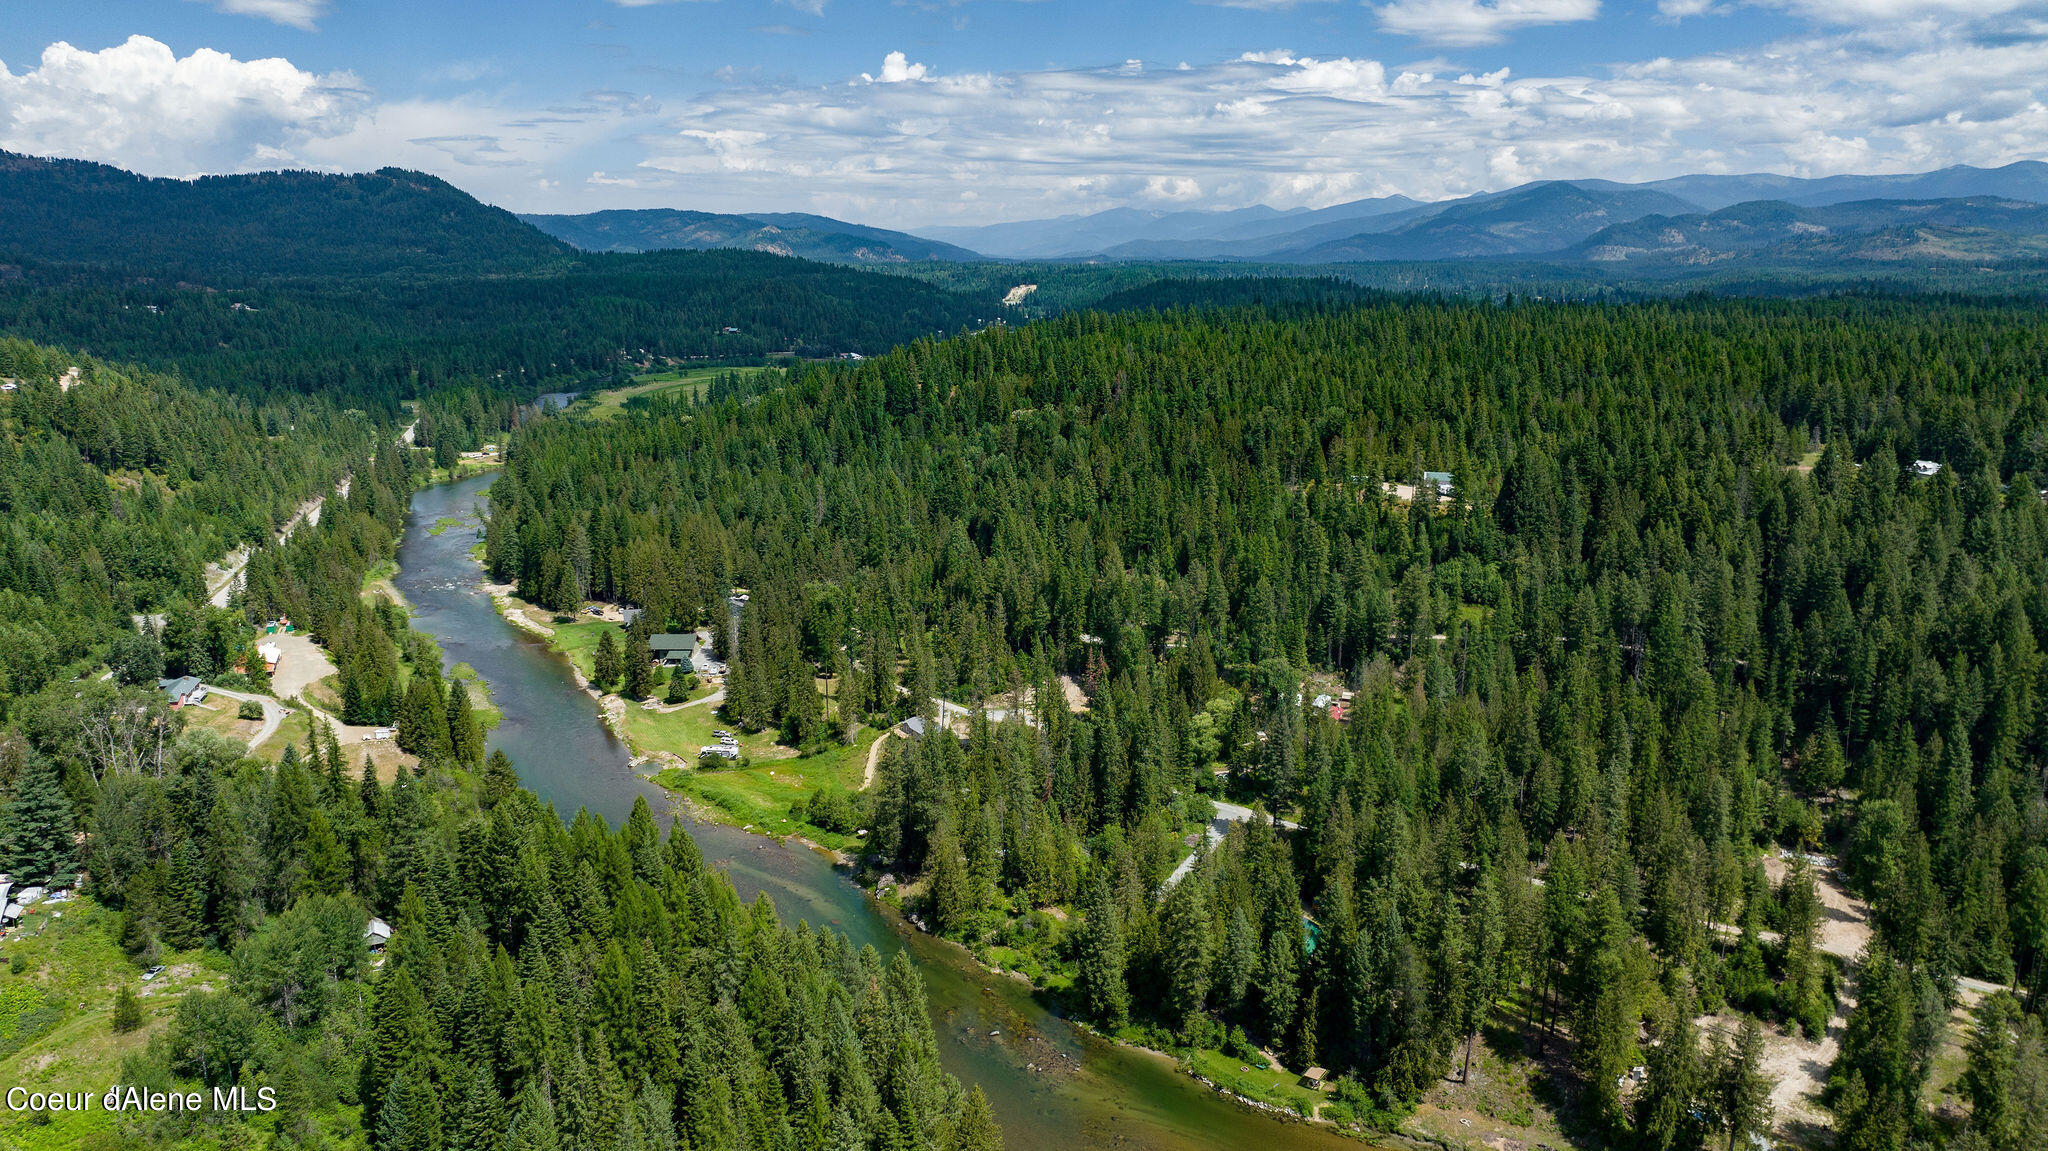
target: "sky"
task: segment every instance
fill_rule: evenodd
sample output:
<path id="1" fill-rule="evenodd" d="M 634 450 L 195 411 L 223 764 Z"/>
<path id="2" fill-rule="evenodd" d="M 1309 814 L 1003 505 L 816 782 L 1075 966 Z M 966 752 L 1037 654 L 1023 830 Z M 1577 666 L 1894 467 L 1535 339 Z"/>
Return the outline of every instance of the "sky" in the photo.
<path id="1" fill-rule="evenodd" d="M 1432 200 L 1551 178 L 1654 179 L 1693 172 L 1878 173 L 2048 158 L 2048 0 L 555 0 L 0 0 L 0 149 L 84 158 L 164 177 L 293 167 L 350 172 L 392 165 L 432 172 L 491 204 L 533 213 L 664 206 L 712 211 L 810 211 L 890 227 L 989 223 L 1105 210 L 1317 206 L 1394 193 Z"/>

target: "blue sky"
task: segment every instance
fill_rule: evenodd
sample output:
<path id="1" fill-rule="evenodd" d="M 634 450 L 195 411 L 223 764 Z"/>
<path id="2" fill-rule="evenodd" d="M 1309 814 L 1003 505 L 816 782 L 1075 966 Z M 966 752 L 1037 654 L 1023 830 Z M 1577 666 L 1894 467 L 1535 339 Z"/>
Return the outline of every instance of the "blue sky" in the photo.
<path id="1" fill-rule="evenodd" d="M 812 210 L 891 226 L 988 222 L 1113 207 L 1315 206 L 1392 192 L 1433 199 L 1544 178 L 1649 179 L 1692 171 L 1875 172 L 2039 158 L 2048 147 L 2048 0 L 1041 0 L 723 0 L 454 3 L 442 0 L 115 0 L 63 5 L 0 0 L 0 148 L 95 159 L 163 176 L 290 166 L 351 170 L 394 164 L 431 171 L 493 203 L 529 212 L 658 206 L 727 210 Z"/>

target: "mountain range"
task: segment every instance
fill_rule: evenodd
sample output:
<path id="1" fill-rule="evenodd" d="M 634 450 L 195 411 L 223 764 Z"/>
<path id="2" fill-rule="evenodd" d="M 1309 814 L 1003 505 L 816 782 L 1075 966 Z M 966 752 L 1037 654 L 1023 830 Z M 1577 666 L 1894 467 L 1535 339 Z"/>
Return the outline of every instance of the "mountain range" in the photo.
<path id="1" fill-rule="evenodd" d="M 1993 169 L 1960 166 L 1919 174 L 1804 179 L 1772 175 L 1692 175 L 1634 185 L 1602 180 L 1547 181 L 1430 204 L 1394 195 L 1308 210 L 1159 211 L 1124 207 L 1088 215 L 907 233 L 803 213 L 727 214 L 665 209 L 519 215 L 484 204 L 435 176 L 393 168 L 352 175 L 283 171 L 180 180 L 147 178 L 101 164 L 0 153 L 0 261 L 20 258 L 56 266 L 102 266 L 169 280 L 248 281 L 294 277 L 498 275 L 544 271 L 613 254 L 738 249 L 875 269 L 1008 260 L 1146 263 L 1170 260 L 1305 265 L 1479 261 L 1626 269 L 1633 275 L 1683 278 L 1705 268 L 1992 264 L 2048 258 L 2048 164 L 2028 160 Z"/>
<path id="2" fill-rule="evenodd" d="M 896 264 L 926 260 L 971 261 L 983 258 L 976 253 L 938 240 L 801 213 L 721 214 L 671 209 L 609 210 L 577 215 L 522 214 L 517 218 L 581 250 L 593 252 L 639 252 L 674 249 L 695 250 L 742 249 L 844 264 Z"/>
<path id="3" fill-rule="evenodd" d="M 437 275 L 535 270 L 572 261 L 573 249 L 432 175 L 394 168 L 350 175 L 287 171 L 180 179 L 148 178 L 103 164 L 0 152 L 0 256 L 22 256 L 53 263 L 138 269 L 165 279 L 248 280 L 295 276 L 418 274 Z"/>
<path id="4" fill-rule="evenodd" d="M 1624 248 L 1633 259 L 1673 258 L 1672 245 L 1643 245 L 1635 232 L 1600 233 L 1651 219 L 1694 236 L 1694 247 L 1717 252 L 1716 244 L 1735 241 L 1726 217 L 1708 220 L 1741 205 L 1770 203 L 1791 211 L 1879 201 L 1900 204 L 1942 204 L 1942 208 L 1859 209 L 1799 220 L 1838 239 L 1894 227 L 1982 229 L 1984 242 L 1966 245 L 1973 259 L 2000 252 L 2004 237 L 2040 229 L 2023 214 L 1993 208 L 2002 203 L 2048 204 L 2048 164 L 2024 160 L 1995 169 L 1957 166 L 1920 174 L 1805 178 L 1774 175 L 1691 175 L 1634 185 L 1602 180 L 1548 181 L 1427 204 L 1399 197 L 1362 200 L 1313 211 L 1283 211 L 1262 207 L 1224 211 L 1149 212 L 1125 207 L 1087 215 L 969 227 L 931 227 L 921 234 L 998 258 L 1084 260 L 1200 259 L 1295 263 L 1521 258 L 1554 260 L 1611 259 Z M 1811 256 L 1816 233 L 1801 230 L 1777 237 Z M 1768 252 L 1752 233 L 1727 250 L 1754 258 Z M 1943 245 L 1900 246 L 1931 259 L 1949 258 Z"/>

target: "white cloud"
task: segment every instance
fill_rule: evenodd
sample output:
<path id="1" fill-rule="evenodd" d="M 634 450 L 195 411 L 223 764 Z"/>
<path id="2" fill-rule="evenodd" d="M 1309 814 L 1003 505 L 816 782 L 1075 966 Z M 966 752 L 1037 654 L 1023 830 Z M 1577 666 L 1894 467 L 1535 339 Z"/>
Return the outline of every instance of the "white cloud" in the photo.
<path id="1" fill-rule="evenodd" d="M 733 210 L 789 203 L 794 188 L 811 210 L 898 225 L 1019 218 L 1099 209 L 1123 203 L 1231 207 L 1258 202 L 1312 206 L 1396 192 L 1432 199 L 1543 178 L 1651 179 L 1694 171 L 1779 171 L 1800 175 L 1925 169 L 1952 163 L 1998 164 L 2038 156 L 2048 130 L 2039 77 L 2048 74 L 2048 43 L 1988 42 L 1916 28 L 1888 36 L 1867 30 L 1784 40 L 1745 50 L 1648 61 L 1580 75 L 1528 75 L 1499 67 L 1453 76 L 1434 64 L 1400 72 L 1374 59 L 1268 51 L 1188 68 L 1130 70 L 1118 64 L 1075 70 L 923 76 L 923 83 L 738 87 L 706 96 L 640 161 L 641 202 Z"/>
<path id="2" fill-rule="evenodd" d="M 2024 11 L 2041 12 L 2048 9 L 2042 0 L 1749 0 L 1758 6 L 1785 9 L 1818 23 L 1853 25 L 1891 24 L 1926 18 L 1984 18 Z"/>
<path id="3" fill-rule="evenodd" d="M 905 53 L 901 51 L 891 51 L 885 57 L 880 76 L 861 73 L 861 79 L 868 83 L 892 84 L 926 80 L 929 74 L 926 64 L 909 62 Z"/>
<path id="4" fill-rule="evenodd" d="M 328 0 L 207 0 L 218 10 L 224 13 L 256 17 L 308 31 L 315 31 L 317 19 L 323 14 Z"/>
<path id="5" fill-rule="evenodd" d="M 1315 206 L 1395 192 L 1432 199 L 1545 178 L 1650 179 L 1693 171 L 1894 172 L 2039 158 L 2048 135 L 2048 41 L 1921 21 L 1807 33 L 1741 49 L 1628 63 L 1560 76 L 1510 71 L 1483 49 L 1456 67 L 1437 59 L 1396 67 L 1368 57 L 1265 51 L 1207 63 L 947 74 L 892 51 L 876 73 L 844 84 L 738 79 L 663 108 L 630 93 L 594 92 L 565 107 L 524 108 L 495 95 L 378 101 L 347 73 L 315 75 L 281 59 L 246 61 L 203 49 L 183 58 L 146 37 L 95 53 L 56 43 L 20 75 L 0 66 L 0 148 L 97 159 L 157 175 L 289 166 L 358 170 L 393 164 L 435 172 L 489 201 L 530 211 L 661 205 L 720 210 L 802 208 L 884 224 L 975 222 L 1087 211 L 1123 204 Z"/>
<path id="6" fill-rule="evenodd" d="M 1521 28 L 1592 20 L 1600 10 L 1599 0 L 1394 0 L 1377 8 L 1380 26 L 1389 31 L 1455 47 L 1495 43 Z"/>
<path id="7" fill-rule="evenodd" d="M 0 63 L 0 145 L 18 151 L 98 160 L 155 175 L 181 175 L 274 166 L 301 141 L 348 130 L 368 99 L 351 73 L 312 74 L 279 57 L 246 61 L 209 49 L 200 49 L 180 59 L 163 43 L 137 35 L 117 46 L 91 53 L 61 41 L 45 48 L 38 65 L 17 76 Z"/>

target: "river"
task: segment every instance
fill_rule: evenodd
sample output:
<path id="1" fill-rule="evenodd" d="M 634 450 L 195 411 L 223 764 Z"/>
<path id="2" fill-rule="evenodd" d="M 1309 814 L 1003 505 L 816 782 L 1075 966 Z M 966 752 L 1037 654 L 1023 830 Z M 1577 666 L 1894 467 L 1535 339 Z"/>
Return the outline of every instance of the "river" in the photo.
<path id="1" fill-rule="evenodd" d="M 726 872 L 746 900 L 766 890 L 785 920 L 827 925 L 888 955 L 908 949 L 925 979 L 943 1061 L 952 1073 L 986 1092 L 1011 1151 L 1119 1149 L 1123 1151 L 1357 1151 L 1366 1145 L 1324 1127 L 1269 1119 L 1209 1091 L 1158 1056 L 1105 1043 L 1051 1014 L 1022 983 L 987 973 L 958 949 L 912 930 L 813 849 L 673 814 L 698 842 L 706 859 Z M 582 806 L 618 825 L 641 794 L 669 821 L 668 793 L 633 772 L 627 747 L 604 727 L 596 701 L 575 687 L 567 664 L 540 640 L 505 623 L 479 585 L 479 570 L 470 556 L 478 507 L 493 476 L 488 474 L 421 490 L 412 501 L 394 584 L 414 607 L 413 626 L 437 638 L 449 667 L 462 661 L 477 670 L 505 718 L 488 740 L 512 758 L 524 784 L 568 818 Z M 428 529 L 445 517 L 465 522 L 435 535 Z"/>

